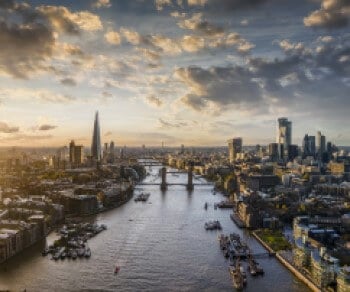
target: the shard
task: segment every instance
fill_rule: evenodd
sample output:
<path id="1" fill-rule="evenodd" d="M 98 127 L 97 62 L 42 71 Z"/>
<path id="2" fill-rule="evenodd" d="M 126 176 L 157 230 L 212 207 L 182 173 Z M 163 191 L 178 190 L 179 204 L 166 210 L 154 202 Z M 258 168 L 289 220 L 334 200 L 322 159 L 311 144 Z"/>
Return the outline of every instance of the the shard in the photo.
<path id="1" fill-rule="evenodd" d="M 101 142 L 100 131 L 99 118 L 98 111 L 96 111 L 94 123 L 93 135 L 92 138 L 91 155 L 94 160 L 99 161 L 101 160 Z"/>

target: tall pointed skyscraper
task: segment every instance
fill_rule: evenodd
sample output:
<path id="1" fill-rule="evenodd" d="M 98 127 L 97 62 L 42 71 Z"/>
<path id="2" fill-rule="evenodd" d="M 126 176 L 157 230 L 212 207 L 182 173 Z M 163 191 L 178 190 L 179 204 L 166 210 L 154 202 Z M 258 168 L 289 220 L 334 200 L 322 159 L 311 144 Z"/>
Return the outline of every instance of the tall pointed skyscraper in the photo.
<path id="1" fill-rule="evenodd" d="M 92 138 L 91 155 L 94 160 L 99 161 L 101 160 L 101 142 L 100 133 L 99 116 L 98 111 L 96 111 L 94 123 L 93 135 Z"/>

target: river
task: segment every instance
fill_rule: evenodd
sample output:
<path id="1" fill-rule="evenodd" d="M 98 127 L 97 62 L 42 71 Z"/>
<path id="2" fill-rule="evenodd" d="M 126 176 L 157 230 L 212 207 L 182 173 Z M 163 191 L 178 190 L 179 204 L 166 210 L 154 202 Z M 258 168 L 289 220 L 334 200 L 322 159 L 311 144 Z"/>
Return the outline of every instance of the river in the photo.
<path id="1" fill-rule="evenodd" d="M 150 191 L 151 195 L 147 203 L 130 201 L 121 207 L 97 215 L 88 219 L 100 224 L 104 223 L 109 228 L 87 242 L 92 250 L 91 259 L 64 260 L 54 261 L 40 255 L 41 246 L 37 245 L 25 251 L 0 267 L 0 290 L 29 291 L 233 291 L 228 268 L 228 262 L 223 256 L 218 244 L 216 231 L 205 231 L 203 226 L 206 221 L 214 219 L 220 220 L 224 233 L 238 232 L 256 253 L 265 251 L 248 233 L 236 227 L 229 217 L 230 210 L 213 210 L 214 203 L 223 200 L 223 195 L 213 195 L 211 186 L 196 186 L 190 194 L 183 186 L 170 186 L 166 192 L 161 192 L 159 186 L 137 186 L 135 193 Z M 248 275 L 248 284 L 244 291 L 289 292 L 310 291 L 275 259 L 267 257 L 258 261 L 265 271 L 265 276 L 253 278 Z M 174 183 L 187 183 L 187 174 L 168 174 L 167 181 Z M 158 167 L 152 167 L 144 182 L 159 182 Z M 116 263 L 121 268 L 118 274 L 113 274 Z M 204 178 L 195 178 L 195 183 L 205 182 Z M 54 238 L 54 233 L 47 238 L 51 242 Z M 203 209 L 206 201 L 209 205 L 208 210 Z"/>

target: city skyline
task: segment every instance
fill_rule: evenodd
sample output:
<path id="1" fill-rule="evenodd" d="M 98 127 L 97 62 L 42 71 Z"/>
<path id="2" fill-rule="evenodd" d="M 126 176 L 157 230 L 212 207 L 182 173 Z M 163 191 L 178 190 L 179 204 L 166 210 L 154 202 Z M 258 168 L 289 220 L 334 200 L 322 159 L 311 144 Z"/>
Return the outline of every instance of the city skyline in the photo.
<path id="1" fill-rule="evenodd" d="M 224 146 L 229 137 L 243 137 L 245 145 L 267 145 L 275 140 L 277 118 L 285 116 L 293 123 L 292 143 L 301 145 L 305 133 L 316 136 L 319 130 L 334 144 L 344 146 L 350 145 L 350 130 L 346 127 L 350 99 L 348 97 L 350 64 L 348 23 L 349 17 L 349 4 L 345 1 L 285 1 L 268 0 L 264 1 L 172 0 L 140 1 L 52 1 L 5 1 L 0 3 L 0 142 L 0 146 L 12 146 L 57 147 L 68 144 L 71 139 L 87 147 L 91 146 L 92 116 L 97 109 L 101 114 L 101 142 L 115 141 L 117 146 L 160 146 L 163 141 L 166 146 Z"/>

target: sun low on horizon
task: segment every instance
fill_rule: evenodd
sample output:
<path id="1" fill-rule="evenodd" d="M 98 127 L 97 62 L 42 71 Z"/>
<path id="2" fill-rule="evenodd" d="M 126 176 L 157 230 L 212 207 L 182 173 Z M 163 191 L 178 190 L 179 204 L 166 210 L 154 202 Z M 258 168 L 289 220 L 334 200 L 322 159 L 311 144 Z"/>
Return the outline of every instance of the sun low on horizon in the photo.
<path id="1" fill-rule="evenodd" d="M 61 147 L 73 140 L 90 147 L 95 111 L 99 112 L 102 142 L 114 141 L 118 146 L 165 145 L 217 146 L 226 144 L 227 138 L 242 136 L 245 144 L 267 144 L 275 140 L 276 121 L 280 117 L 286 117 L 293 122 L 293 143 L 299 144 L 306 133 L 314 134 L 320 130 L 336 145 L 350 145 L 349 115 L 350 101 L 350 3 L 343 0 L 131 0 L 41 1 L 0 0 L 0 146 Z"/>

